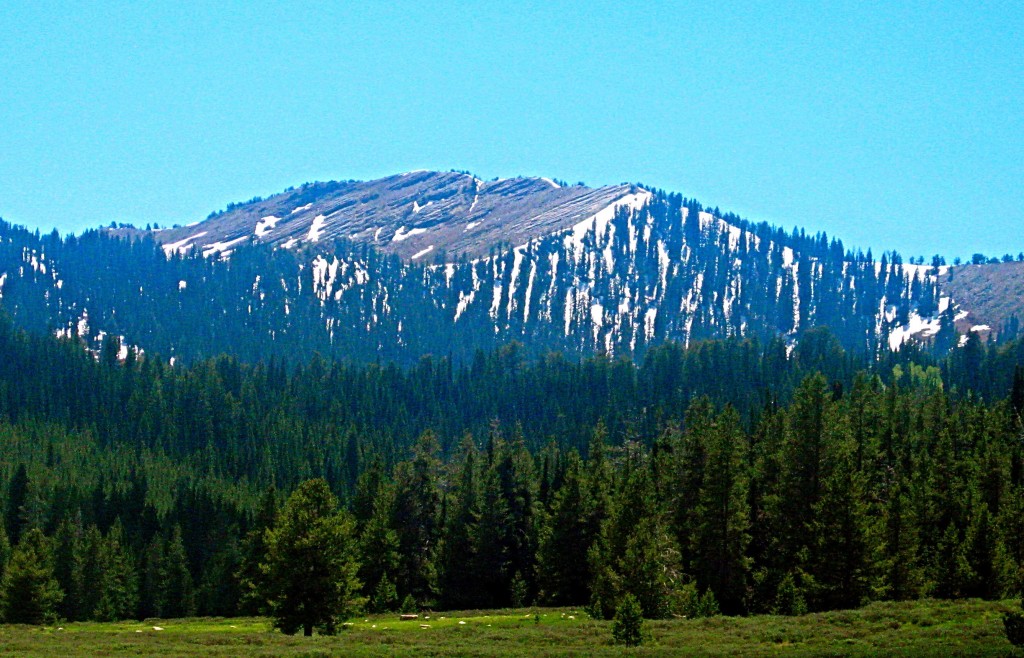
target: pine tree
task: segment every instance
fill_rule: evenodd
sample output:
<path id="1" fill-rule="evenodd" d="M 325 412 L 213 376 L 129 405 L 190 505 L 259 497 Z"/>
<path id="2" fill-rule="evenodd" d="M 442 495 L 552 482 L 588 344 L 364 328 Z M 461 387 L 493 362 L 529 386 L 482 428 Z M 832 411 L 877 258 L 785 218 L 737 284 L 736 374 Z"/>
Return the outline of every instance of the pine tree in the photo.
<path id="1" fill-rule="evenodd" d="M 192 616 L 195 611 L 194 586 L 182 537 L 182 531 L 180 525 L 175 525 L 170 536 L 166 541 L 163 556 L 161 573 L 162 579 L 160 615 L 167 618 L 180 618 Z"/>
<path id="2" fill-rule="evenodd" d="M 810 547 L 812 556 L 808 564 L 816 586 L 814 594 L 815 607 L 819 609 L 851 608 L 860 606 L 874 594 L 877 547 L 873 545 L 874 534 L 870 531 L 863 475 L 856 470 L 854 460 L 855 448 L 846 428 L 838 424 L 826 429 L 827 441 L 824 445 L 819 497 L 814 506 L 814 515 L 811 527 L 814 539 Z M 834 423 L 842 423 L 840 419 L 829 419 Z"/>
<path id="3" fill-rule="evenodd" d="M 95 618 L 102 621 L 110 621 L 128 618 L 133 615 L 138 603 L 138 585 L 133 558 L 128 549 L 123 527 L 118 521 L 112 527 L 103 543 L 101 554 L 103 565 L 103 577 L 99 584 L 100 595 L 94 614 Z"/>
<path id="4" fill-rule="evenodd" d="M 378 490 L 373 515 L 364 526 L 359 541 L 359 552 L 362 557 L 359 569 L 358 576 L 370 598 L 370 612 L 384 612 L 393 608 L 397 601 L 397 595 L 393 579 L 399 564 L 399 547 L 398 536 L 392 525 L 392 512 L 394 500 L 393 486 L 382 485 Z"/>
<path id="5" fill-rule="evenodd" d="M 0 524 L 0 582 L 3 582 L 3 578 L 11 555 L 11 546 L 4 528 Z"/>
<path id="6" fill-rule="evenodd" d="M 57 531 L 55 539 L 55 576 L 61 589 L 65 594 L 58 610 L 60 617 L 73 622 L 83 619 L 81 612 L 83 607 L 84 585 L 79 558 L 81 551 L 80 545 L 84 538 L 85 530 L 82 524 L 82 518 L 80 511 L 70 519 L 63 521 Z"/>
<path id="7" fill-rule="evenodd" d="M 704 450 L 706 462 L 694 517 L 694 532 L 690 539 L 693 552 L 692 571 L 701 590 L 710 589 L 726 614 L 736 614 L 744 611 L 751 563 L 745 552 L 750 541 L 749 526 L 748 484 L 746 460 L 746 440 L 740 427 L 738 415 L 731 406 L 717 417 L 713 430 L 707 434 Z"/>
<path id="8" fill-rule="evenodd" d="M 101 585 L 104 575 L 103 537 L 98 527 L 94 524 L 90 524 L 85 530 L 84 536 L 78 544 L 78 553 L 75 559 L 76 579 L 76 589 L 80 594 L 78 614 L 80 619 L 87 620 L 96 620 L 96 613 L 102 593 Z"/>
<path id="9" fill-rule="evenodd" d="M 678 547 L 669 527 L 663 505 L 655 499 L 651 476 L 646 464 L 634 465 L 615 501 L 614 513 L 605 525 L 600 539 L 591 550 L 589 557 L 593 575 L 592 591 L 595 601 L 590 605 L 606 618 L 610 618 L 627 590 L 632 592 L 639 602 L 645 617 L 660 618 L 667 616 L 671 611 L 674 592 L 680 587 L 682 576 Z"/>
<path id="10" fill-rule="evenodd" d="M 440 506 L 440 496 L 437 484 L 440 465 L 438 454 L 440 448 L 434 433 L 427 431 L 415 443 L 413 461 L 400 463 L 395 470 L 396 491 L 394 511 L 394 527 L 398 535 L 399 545 L 399 566 L 395 578 L 400 597 L 411 594 L 418 602 L 425 603 L 434 600 L 437 580 L 436 563 L 439 534 Z"/>
<path id="11" fill-rule="evenodd" d="M 596 538 L 590 534 L 588 525 L 589 507 L 584 497 L 584 483 L 583 465 L 576 451 L 569 451 L 563 485 L 555 494 L 550 515 L 546 518 L 541 532 L 538 553 L 538 582 L 541 588 L 541 598 L 547 603 L 554 605 L 579 605 L 587 602 L 591 575 L 587 567 L 586 548 L 592 544 Z"/>
<path id="12" fill-rule="evenodd" d="M 276 490 L 272 485 L 264 494 L 254 521 L 252 529 L 248 532 L 241 545 L 239 567 L 235 577 L 238 583 L 240 593 L 239 610 L 247 614 L 258 614 L 262 612 L 261 590 L 263 574 L 259 566 L 266 558 L 266 532 L 275 525 L 277 516 L 277 497 Z"/>
<path id="13" fill-rule="evenodd" d="M 4 525 L 11 544 L 16 546 L 19 542 L 24 524 L 23 511 L 29 498 L 29 480 L 25 463 L 20 463 L 9 484 L 5 510 Z"/>
<path id="14" fill-rule="evenodd" d="M 8 623 L 39 624 L 51 622 L 55 619 L 58 606 L 63 596 L 53 572 L 53 549 L 50 541 L 37 527 L 27 531 L 13 551 L 0 588 L 0 610 L 3 620 Z"/>
<path id="15" fill-rule="evenodd" d="M 612 632 L 614 640 L 627 646 L 638 646 L 642 643 L 643 621 L 642 609 L 638 600 L 631 594 L 627 593 L 623 598 L 616 611 Z"/>
<path id="16" fill-rule="evenodd" d="M 895 600 L 910 600 L 918 597 L 921 593 L 924 577 L 919 562 L 919 539 L 912 506 L 901 482 L 896 482 L 890 492 L 885 514 L 883 540 L 884 552 L 881 567 L 884 571 L 884 581 L 887 586 L 887 596 Z"/>
<path id="17" fill-rule="evenodd" d="M 164 569 L 164 541 L 159 535 L 155 535 L 144 550 L 140 568 L 138 611 L 137 615 L 140 619 L 157 618 L 163 617 L 164 595 L 163 591 L 165 582 Z"/>
<path id="18" fill-rule="evenodd" d="M 338 502 L 324 479 L 304 481 L 289 497 L 274 528 L 267 535 L 267 557 L 261 568 L 264 572 L 263 591 L 276 627 L 288 634 L 294 634 L 300 630 L 309 637 L 315 628 L 327 634 L 335 633 L 339 623 L 348 617 L 359 604 L 358 593 L 361 587 L 357 577 L 358 568 L 354 532 L 354 522 L 348 514 L 338 509 Z"/>
<path id="19" fill-rule="evenodd" d="M 470 527 L 473 560 L 468 567 L 475 575 L 481 599 L 477 603 L 477 607 L 503 607 L 508 605 L 507 599 L 512 576 L 510 569 L 511 559 L 511 534 L 513 519 L 508 501 L 504 495 L 501 469 L 504 464 L 506 449 L 505 442 L 499 439 L 491 444 L 489 463 L 483 472 L 479 508 L 475 521 Z"/>
<path id="20" fill-rule="evenodd" d="M 472 530 L 479 517 L 478 464 L 479 455 L 471 435 L 465 435 L 461 444 L 461 463 L 456 488 L 449 499 L 444 542 L 441 548 L 441 594 L 444 605 L 454 609 L 472 608 L 481 598 L 477 576 L 471 566 L 477 562 Z"/>

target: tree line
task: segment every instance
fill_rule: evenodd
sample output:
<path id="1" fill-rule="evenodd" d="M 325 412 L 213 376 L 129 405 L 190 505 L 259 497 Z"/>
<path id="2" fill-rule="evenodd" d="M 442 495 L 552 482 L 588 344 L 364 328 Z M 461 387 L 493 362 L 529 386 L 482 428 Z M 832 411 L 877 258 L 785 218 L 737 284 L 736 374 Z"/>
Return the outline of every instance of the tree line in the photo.
<path id="1" fill-rule="evenodd" d="M 351 548 L 351 605 L 371 611 L 426 608 L 483 608 L 532 604 L 587 605 L 594 615 L 609 617 L 628 593 L 637 599 L 646 617 L 821 610 L 926 596 L 998 598 L 1018 593 L 1024 580 L 1024 378 L 1021 345 L 986 346 L 975 339 L 942 361 L 911 349 L 866 362 L 843 351 L 827 332 L 817 332 L 789 353 L 784 345 L 735 340 L 656 348 L 641 365 L 605 358 L 527 360 L 511 345 L 459 366 L 431 358 L 410 369 L 314 360 L 302 365 L 244 364 L 223 358 L 175 368 L 141 356 L 118 361 L 113 345 L 95 358 L 72 341 L 32 336 L 0 324 L 0 474 L 3 478 L 0 609 L 8 621 L 105 619 L 273 613 L 267 578 L 285 499 L 305 481 L 320 478 L 336 502 L 328 504 Z"/>

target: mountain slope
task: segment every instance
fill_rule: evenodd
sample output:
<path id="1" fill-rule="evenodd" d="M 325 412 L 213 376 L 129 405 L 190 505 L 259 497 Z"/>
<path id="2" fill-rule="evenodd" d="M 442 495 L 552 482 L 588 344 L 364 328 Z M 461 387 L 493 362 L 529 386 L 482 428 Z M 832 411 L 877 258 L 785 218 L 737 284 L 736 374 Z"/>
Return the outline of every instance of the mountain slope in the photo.
<path id="1" fill-rule="evenodd" d="M 469 358 L 475 350 L 518 340 L 530 351 L 601 352 L 639 357 L 656 342 L 737 336 L 793 341 L 809 328 L 828 325 L 846 348 L 869 353 L 923 338 L 945 348 L 955 344 L 954 320 L 964 312 L 938 283 L 947 270 L 904 264 L 892 253 L 879 260 L 845 251 L 842 244 L 823 235 L 793 234 L 706 209 L 694 200 L 637 186 L 563 187 L 542 178 L 485 182 L 465 174 L 419 172 L 366 182 L 314 184 L 229 209 L 193 226 L 157 231 L 121 230 L 90 232 L 80 237 L 38 236 L 8 225 L 0 226 L 0 302 L 24 327 L 99 340 L 111 334 L 151 352 L 188 359 L 226 352 L 254 360 L 274 355 L 303 359 L 315 350 L 369 362 L 380 358 L 412 363 L 425 352 Z"/>
<path id="2" fill-rule="evenodd" d="M 169 250 L 198 250 L 209 256 L 248 244 L 264 244 L 288 248 L 341 238 L 372 245 L 387 254 L 396 254 L 405 259 L 418 259 L 432 252 L 432 259 L 443 253 L 478 258 L 500 244 L 518 244 L 536 236 L 553 233 L 571 226 L 628 194 L 628 185 L 591 189 L 581 186 L 563 187 L 548 179 L 523 178 L 485 181 L 463 173 L 411 172 L 374 181 L 310 184 L 215 215 L 199 225 L 156 232 L 153 237 Z"/>

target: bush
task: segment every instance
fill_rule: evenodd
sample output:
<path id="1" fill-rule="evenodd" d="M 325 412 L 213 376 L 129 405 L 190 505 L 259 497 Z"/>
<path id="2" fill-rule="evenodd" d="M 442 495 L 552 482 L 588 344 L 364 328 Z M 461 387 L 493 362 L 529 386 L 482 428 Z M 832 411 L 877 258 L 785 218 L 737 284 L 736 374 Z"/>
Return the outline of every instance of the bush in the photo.
<path id="1" fill-rule="evenodd" d="M 1024 646 L 1024 614 L 1015 612 L 1004 614 L 1003 621 L 1007 638 L 1014 646 Z M 1024 599 L 1022 599 L 1022 609 L 1024 609 Z"/>
<path id="2" fill-rule="evenodd" d="M 721 612 L 713 592 L 709 589 L 700 595 L 695 583 L 690 582 L 678 589 L 673 595 L 670 606 L 673 613 L 688 618 L 697 618 L 715 616 Z"/>
<path id="3" fill-rule="evenodd" d="M 415 599 L 411 594 L 407 594 L 400 606 L 399 611 L 404 614 L 418 613 L 419 607 Z"/>
<path id="4" fill-rule="evenodd" d="M 643 620 L 641 607 L 639 601 L 631 594 L 626 594 L 617 608 L 612 631 L 615 641 L 630 646 L 639 646 L 642 641 L 642 634 Z"/>
<path id="5" fill-rule="evenodd" d="M 804 589 L 797 581 L 792 572 L 789 572 L 778 585 L 773 613 L 781 615 L 791 615 L 796 616 L 806 614 L 808 610 L 804 593 Z"/>

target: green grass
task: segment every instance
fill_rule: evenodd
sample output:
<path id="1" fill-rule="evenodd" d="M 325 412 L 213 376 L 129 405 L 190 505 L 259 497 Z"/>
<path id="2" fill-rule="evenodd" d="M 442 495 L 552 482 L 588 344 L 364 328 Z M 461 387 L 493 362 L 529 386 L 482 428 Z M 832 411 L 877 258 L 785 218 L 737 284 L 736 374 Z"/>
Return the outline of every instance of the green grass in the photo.
<path id="1" fill-rule="evenodd" d="M 415 621 L 399 621 L 397 614 L 357 618 L 338 636 L 290 637 L 273 631 L 265 618 L 228 619 L 204 618 L 112 623 L 73 623 L 55 627 L 0 626 L 0 656 L 247 656 L 491 656 L 626 655 L 649 656 L 708 655 L 718 656 L 845 655 L 1024 656 L 1004 638 L 1001 613 L 1018 608 L 1018 601 L 924 601 L 901 603 L 877 603 L 858 610 L 812 614 L 799 617 L 756 616 L 744 618 L 717 617 L 693 620 L 646 621 L 644 645 L 633 650 L 614 645 L 611 638 L 611 622 L 590 620 L 581 610 L 548 608 L 437 613 Z"/>

